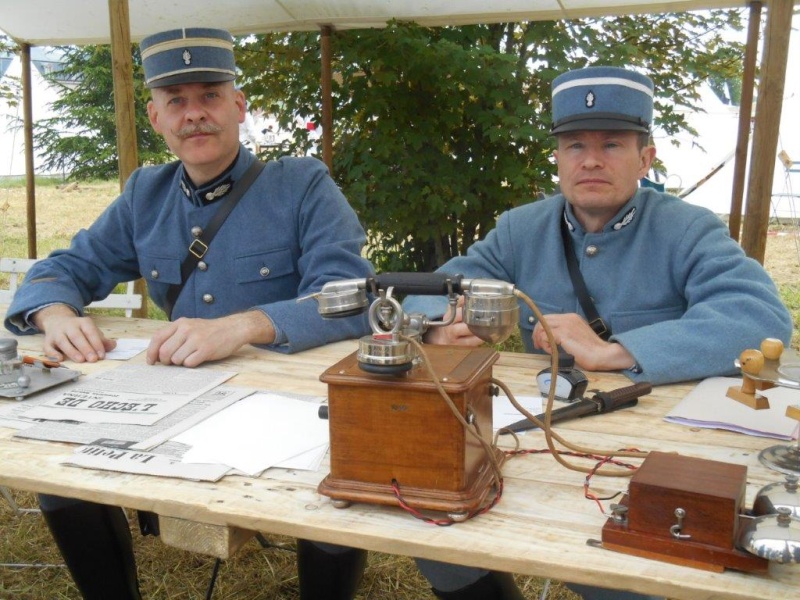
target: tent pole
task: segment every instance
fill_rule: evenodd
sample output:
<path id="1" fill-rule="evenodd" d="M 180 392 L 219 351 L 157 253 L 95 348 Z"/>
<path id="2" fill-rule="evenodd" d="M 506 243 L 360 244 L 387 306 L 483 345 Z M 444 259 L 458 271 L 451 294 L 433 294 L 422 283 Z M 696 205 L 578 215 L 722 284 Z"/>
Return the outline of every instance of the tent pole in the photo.
<path id="1" fill-rule="evenodd" d="M 746 254 L 764 264 L 771 198 L 785 79 L 794 3 L 793 0 L 770 0 L 768 5 L 765 47 L 763 54 L 751 155 L 751 159 L 742 246 Z"/>
<path id="2" fill-rule="evenodd" d="M 744 67 L 738 124 L 737 143 L 735 153 L 731 206 L 729 216 L 729 229 L 731 237 L 736 241 L 740 240 L 745 173 L 747 162 L 747 148 L 749 144 L 750 126 L 752 111 L 756 58 L 761 18 L 762 2 L 757 0 L 750 3 L 747 40 L 744 59 Z"/>
<path id="3" fill-rule="evenodd" d="M 23 42 L 20 55 L 22 70 L 23 131 L 26 178 L 26 209 L 28 257 L 32 259 L 37 258 L 37 246 L 35 196 L 35 183 L 33 137 L 32 95 L 31 48 L 29 44 Z"/>
<path id="4" fill-rule="evenodd" d="M 111 44 L 113 85 L 116 122 L 120 190 L 122 190 L 129 177 L 138 166 L 138 158 L 135 116 L 135 105 L 133 89 L 133 72 L 130 31 L 130 17 L 128 0 L 108 0 Z M 147 301 L 148 297 L 144 279 L 138 279 L 134 285 L 135 292 L 141 294 L 143 307 L 132 312 L 134 317 L 146 318 L 148 314 Z"/>
<path id="5" fill-rule="evenodd" d="M 331 40 L 332 28 L 329 24 L 321 27 L 321 81 L 322 103 L 322 128 L 323 160 L 328 167 L 330 173 L 333 174 L 333 139 L 332 96 L 332 63 Z"/>

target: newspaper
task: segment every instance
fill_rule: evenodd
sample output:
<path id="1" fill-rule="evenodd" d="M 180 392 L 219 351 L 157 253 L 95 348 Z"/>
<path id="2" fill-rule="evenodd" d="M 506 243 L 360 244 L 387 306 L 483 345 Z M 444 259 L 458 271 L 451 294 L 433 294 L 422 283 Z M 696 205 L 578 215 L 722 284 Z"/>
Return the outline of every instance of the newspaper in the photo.
<path id="1" fill-rule="evenodd" d="M 184 434 L 178 434 L 179 427 L 164 430 L 138 443 L 129 443 L 111 439 L 100 439 L 79 448 L 69 457 L 63 460 L 62 464 L 104 470 L 206 481 L 215 481 L 227 474 L 258 476 L 269 467 L 304 470 L 317 470 L 328 449 L 327 422 L 319 418 L 319 398 L 294 394 L 282 394 L 259 391 L 226 406 L 225 410 L 198 412 L 191 420 L 193 425 L 190 429 L 188 421 L 181 424 Z M 201 458 L 192 460 L 192 454 L 203 453 Z M 191 446 L 199 440 L 198 448 Z M 166 439 L 173 434 L 177 439 Z M 158 440 L 167 440 L 155 446 Z"/>
<path id="2" fill-rule="evenodd" d="M 233 376 L 235 372 L 156 365 L 123 365 L 60 388 L 58 395 L 23 413 L 24 417 L 32 419 L 61 420 L 95 423 L 115 423 L 133 425 L 150 425 L 162 419 L 200 395 L 217 386 Z"/>
<path id="3" fill-rule="evenodd" d="M 14 437 L 40 440 L 82 444 L 113 444 L 118 447 L 128 447 L 139 450 L 148 450 L 243 398 L 253 393 L 253 389 L 221 385 L 186 403 L 175 411 L 152 425 L 92 423 L 86 423 L 63 421 L 46 421 L 36 422 L 23 429 L 18 430 Z"/>
<path id="4" fill-rule="evenodd" d="M 166 454 L 108 447 L 99 445 L 89 445 L 78 448 L 72 456 L 64 460 L 62 464 L 73 466 L 130 473 L 182 478 L 199 481 L 217 481 L 231 470 L 228 466 L 218 464 L 182 463 L 180 458 L 173 458 Z"/>

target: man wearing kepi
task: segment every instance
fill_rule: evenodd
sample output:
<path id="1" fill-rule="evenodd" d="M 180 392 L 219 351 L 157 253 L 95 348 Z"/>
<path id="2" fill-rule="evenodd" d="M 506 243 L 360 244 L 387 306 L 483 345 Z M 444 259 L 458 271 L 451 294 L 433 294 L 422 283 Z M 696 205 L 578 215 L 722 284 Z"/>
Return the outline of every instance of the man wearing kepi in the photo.
<path id="1" fill-rule="evenodd" d="M 109 294 L 119 282 L 145 277 L 152 298 L 173 320 L 154 335 L 147 351 L 147 362 L 193 366 L 230 355 L 247 343 L 277 351 L 294 352 L 368 332 L 365 316 L 322 322 L 314 302 L 297 303 L 296 298 L 319 290 L 328 281 L 368 277 L 372 267 L 359 254 L 366 235 L 323 163 L 311 158 L 286 158 L 263 165 L 238 143 L 238 127 L 245 117 L 245 97 L 234 85 L 235 67 L 232 36 L 223 30 L 194 28 L 163 32 L 143 39 L 140 46 L 147 85 L 153 94 L 147 110 L 151 124 L 180 160 L 167 165 L 139 169 L 131 175 L 123 192 L 91 227 L 76 234 L 69 249 L 55 252 L 32 268 L 10 306 L 5 324 L 14 333 L 43 333 L 45 352 L 79 362 L 100 360 L 114 345 L 83 312 L 84 306 Z M 75 581 L 85 599 L 140 599 L 129 524 L 120 508 L 41 494 L 42 511 Z M 302 540 L 298 545 L 299 559 L 315 578 L 301 577 L 301 598 L 339 598 L 316 593 L 320 587 L 333 590 L 356 584 L 338 578 L 343 564 L 358 578 L 366 558 L 362 550 L 325 549 Z M 226 220 L 216 215 L 230 208 Z"/>
<path id="2" fill-rule="evenodd" d="M 534 300 L 552 329 L 556 343 L 573 356 L 580 367 L 590 370 L 620 371 L 633 380 L 659 384 L 735 373 L 734 361 L 745 348 L 756 347 L 768 336 L 789 343 L 793 322 L 769 276 L 756 261 L 746 257 L 721 220 L 711 212 L 654 189 L 637 187 L 656 155 L 649 141 L 653 112 L 653 83 L 643 74 L 621 68 L 595 67 L 566 72 L 553 81 L 552 105 L 560 194 L 513 209 L 501 215 L 494 230 L 470 247 L 467 254 L 449 261 L 439 270 L 472 278 L 492 278 L 512 283 Z M 419 560 L 419 567 L 445 599 L 519 598 L 511 592 L 479 595 L 469 594 L 494 574 L 473 569 L 468 575 L 440 563 Z M 520 333 L 527 351 L 553 352 L 543 329 L 527 306 L 521 305 Z M 427 343 L 479 345 L 458 314 L 454 325 L 428 331 Z M 410 297 L 403 309 L 436 317 L 446 310 L 439 297 Z M 586 598 L 631 598 L 635 594 L 574 586 Z M 567 262 L 574 261 L 572 276 Z"/>

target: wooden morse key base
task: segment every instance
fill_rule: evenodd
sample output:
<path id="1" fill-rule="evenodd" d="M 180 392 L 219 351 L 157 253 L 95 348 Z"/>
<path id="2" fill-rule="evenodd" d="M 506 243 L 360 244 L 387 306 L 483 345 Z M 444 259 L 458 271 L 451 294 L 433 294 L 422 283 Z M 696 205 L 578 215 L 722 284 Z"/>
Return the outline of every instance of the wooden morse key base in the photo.
<path id="1" fill-rule="evenodd" d="M 757 410 L 769 409 L 769 401 L 767 397 L 756 392 L 775 387 L 775 383 L 759 376 L 767 365 L 770 373 L 775 373 L 777 367 L 780 363 L 780 358 L 784 350 L 784 346 L 781 340 L 773 338 L 767 338 L 761 344 L 760 350 L 754 349 L 746 349 L 740 354 L 739 361 L 742 374 L 742 386 L 730 386 L 727 392 L 728 397 Z"/>
<path id="2" fill-rule="evenodd" d="M 459 516 L 480 508 L 492 487 L 493 475 L 489 460 L 481 444 L 464 429 L 436 388 L 427 369 L 421 365 L 398 375 L 378 375 L 362 371 L 354 352 L 326 370 L 319 379 L 328 384 L 330 443 L 330 474 L 320 483 L 319 492 L 332 498 L 337 506 L 343 507 L 352 502 L 360 502 L 395 505 L 399 503 L 392 489 L 393 479 L 398 483 L 403 501 L 417 509 L 443 511 Z M 463 416 L 475 422 L 484 440 L 492 442 L 492 403 L 491 388 L 492 366 L 500 356 L 490 348 L 471 349 L 453 346 L 426 346 L 425 350 L 442 385 Z M 502 462 L 503 452 L 495 450 L 498 462 Z"/>
<path id="3" fill-rule="evenodd" d="M 721 572 L 727 568 L 747 572 L 762 573 L 768 570 L 767 560 L 736 548 L 743 508 L 746 480 L 746 467 L 732 464 L 660 452 L 651 452 L 631 480 L 628 494 L 621 503 L 624 508 L 615 510 L 615 516 L 608 520 L 602 530 L 603 547 L 624 553 L 712 571 Z"/>

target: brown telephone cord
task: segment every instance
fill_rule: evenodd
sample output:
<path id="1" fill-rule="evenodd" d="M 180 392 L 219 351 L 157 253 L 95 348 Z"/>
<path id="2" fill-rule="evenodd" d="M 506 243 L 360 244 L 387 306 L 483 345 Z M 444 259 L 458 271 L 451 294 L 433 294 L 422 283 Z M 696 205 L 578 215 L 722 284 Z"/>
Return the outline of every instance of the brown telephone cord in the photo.
<path id="1" fill-rule="evenodd" d="M 580 472 L 613 477 L 630 477 L 636 470 L 596 469 L 572 464 L 563 457 L 553 442 L 553 439 L 572 451 L 583 454 L 612 457 L 645 458 L 648 452 L 621 450 L 608 451 L 579 446 L 569 442 L 552 430 L 551 419 L 557 379 L 552 376 L 548 392 L 544 423 L 520 405 L 507 386 L 499 380 L 492 378 L 491 382 L 501 388 L 518 411 L 543 430 L 548 448 L 555 459 L 566 468 Z M 477 427 L 471 427 L 455 405 L 440 382 L 422 345 L 414 338 L 402 336 L 416 348 L 438 391 L 464 429 L 479 441 L 487 456 L 493 471 L 495 482 L 497 486 L 502 476 L 500 465 L 495 455 L 496 439 L 492 445 L 484 439 Z M 534 313 L 543 327 L 552 348 L 557 346 L 552 332 L 546 320 L 533 301 L 523 292 L 515 288 L 514 295 L 521 299 Z M 558 373 L 558 353 L 554 352 L 551 356 L 551 372 Z"/>

